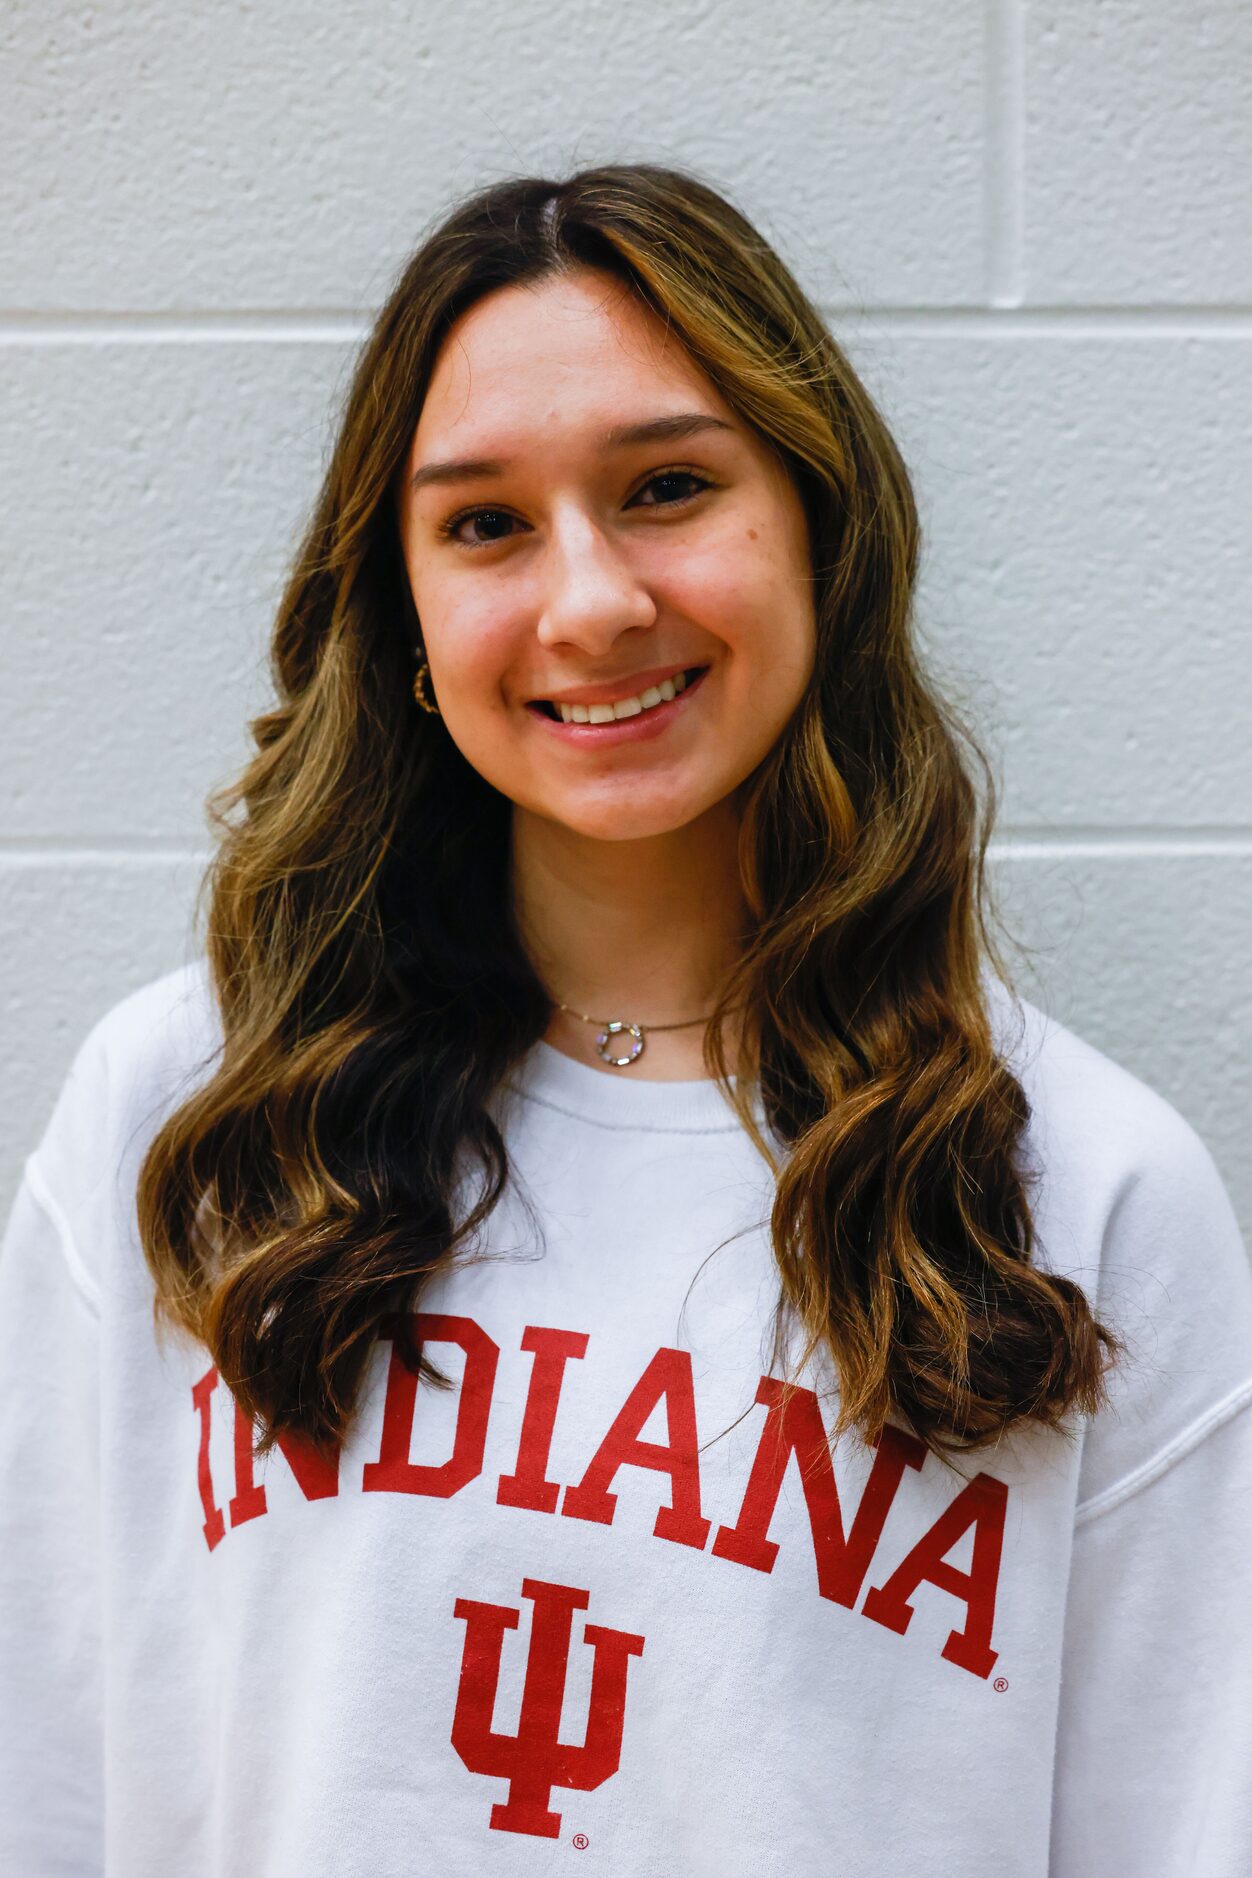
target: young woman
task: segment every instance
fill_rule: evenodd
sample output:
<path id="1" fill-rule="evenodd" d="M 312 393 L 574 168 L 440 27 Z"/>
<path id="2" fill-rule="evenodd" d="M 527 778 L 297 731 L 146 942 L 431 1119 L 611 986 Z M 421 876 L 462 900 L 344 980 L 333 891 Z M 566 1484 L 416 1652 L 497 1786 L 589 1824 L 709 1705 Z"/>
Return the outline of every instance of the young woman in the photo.
<path id="1" fill-rule="evenodd" d="M 987 771 L 921 668 L 910 618 L 919 537 L 908 477 L 880 416 L 809 300 L 749 222 L 697 179 L 645 164 L 493 186 L 459 205 L 407 265 L 362 352 L 327 476 L 275 623 L 275 707 L 254 723 L 256 756 L 216 809 L 205 956 L 118 1003 L 88 1035 L 24 1173 L 0 1264 L 0 1862 L 12 1873 L 294 1878 L 450 1872 L 649 1874 L 1216 1878 L 1252 1870 L 1252 1278 L 1230 1203 L 1206 1147 L 1164 1099 L 1013 992 L 986 915 Z"/>

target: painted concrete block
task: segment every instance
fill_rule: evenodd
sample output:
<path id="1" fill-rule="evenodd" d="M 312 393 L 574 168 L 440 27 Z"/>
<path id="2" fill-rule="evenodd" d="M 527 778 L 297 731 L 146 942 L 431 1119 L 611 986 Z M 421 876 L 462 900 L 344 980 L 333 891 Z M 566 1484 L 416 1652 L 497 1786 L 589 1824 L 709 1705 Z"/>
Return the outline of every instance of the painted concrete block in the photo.
<path id="1" fill-rule="evenodd" d="M 285 565 L 320 482 L 328 416 L 346 352 L 317 346 L 168 344 L 0 348 L 0 393 L 10 420 L 0 431 L 6 626 L 0 645 L 6 735 L 0 753 L 0 829 L 28 841 L 54 836 L 197 842 L 204 836 L 203 797 L 250 753 L 245 722 L 269 701 L 267 647 Z"/>
<path id="2" fill-rule="evenodd" d="M 1252 1253 L 1252 977 L 1248 943 L 1248 910 L 1252 905 L 1252 844 L 1229 850 L 1179 847 L 1145 851 L 1113 842 L 1076 853 L 1041 847 L 1031 855 L 998 850 L 990 868 L 1007 926 L 1033 953 L 1015 961 L 1021 992 L 1169 1099 L 1201 1135 L 1223 1174 Z"/>
<path id="3" fill-rule="evenodd" d="M 1248 107 L 1248 76 L 1252 66 L 1252 11 L 1243 0 L 1208 0 L 1205 5 L 1165 6 L 1150 0 L 1052 0 L 1050 4 L 1025 6 L 1024 244 L 1026 300 L 1034 304 L 1246 305 L 1252 294 L 1252 111 Z"/>
<path id="4" fill-rule="evenodd" d="M 395 7 L 382 0 L 171 8 L 157 0 L 118 7 L 24 6 L 6 23 L 8 152 L 0 165 L 0 208 L 6 231 L 0 307 L 34 309 L 357 308 L 379 304 L 395 271 L 452 200 L 490 180 L 518 174 L 555 174 L 606 161 L 652 161 L 695 170 L 731 194 L 789 254 L 814 293 L 838 299 L 947 304 L 976 299 L 982 286 L 983 10 L 875 0 L 808 0 L 783 8 L 752 0 L 730 6 L 638 4 L 625 8 L 597 0 L 557 13 L 537 0 Z"/>
<path id="5" fill-rule="evenodd" d="M 925 531 L 918 614 L 937 668 L 949 673 L 1003 760 L 1003 819 L 1014 827 L 1252 827 L 1252 539 L 1246 523 L 1252 485 L 1252 340 L 871 334 L 848 349 L 887 412 L 916 483 Z"/>

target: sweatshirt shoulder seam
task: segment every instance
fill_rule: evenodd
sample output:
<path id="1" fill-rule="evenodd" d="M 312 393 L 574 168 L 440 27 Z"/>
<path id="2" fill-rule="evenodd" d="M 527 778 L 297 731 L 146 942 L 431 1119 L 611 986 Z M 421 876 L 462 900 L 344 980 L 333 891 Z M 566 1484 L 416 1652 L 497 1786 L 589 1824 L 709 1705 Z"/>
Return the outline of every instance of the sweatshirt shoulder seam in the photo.
<path id="1" fill-rule="evenodd" d="M 1154 1482 L 1199 1445 L 1206 1438 L 1252 1404 L 1252 1378 L 1248 1378 L 1189 1424 L 1152 1456 L 1128 1474 L 1075 1508 L 1075 1526 L 1083 1525 L 1114 1509 Z"/>
<path id="2" fill-rule="evenodd" d="M 76 1244 L 68 1219 L 46 1180 L 34 1152 L 25 1159 L 24 1173 L 31 1194 L 54 1228 L 69 1277 L 87 1308 L 99 1319 L 101 1312 L 100 1292 L 90 1276 Z"/>

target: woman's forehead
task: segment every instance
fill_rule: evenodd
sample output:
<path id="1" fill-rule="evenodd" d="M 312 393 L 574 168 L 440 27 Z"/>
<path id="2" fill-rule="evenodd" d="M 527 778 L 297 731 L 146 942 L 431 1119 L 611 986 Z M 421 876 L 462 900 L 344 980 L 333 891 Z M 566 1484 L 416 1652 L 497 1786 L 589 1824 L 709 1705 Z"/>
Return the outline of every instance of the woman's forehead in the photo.
<path id="1" fill-rule="evenodd" d="M 587 270 L 582 274 L 498 289 L 466 310 L 445 338 L 433 368 L 417 426 L 419 440 L 491 448 L 501 440 L 484 432 L 516 414 L 529 424 L 556 421 L 575 402 L 593 423 L 601 407 L 603 428 L 660 413 L 675 392 L 724 419 L 729 415 L 716 389 L 671 330 L 622 283 Z"/>

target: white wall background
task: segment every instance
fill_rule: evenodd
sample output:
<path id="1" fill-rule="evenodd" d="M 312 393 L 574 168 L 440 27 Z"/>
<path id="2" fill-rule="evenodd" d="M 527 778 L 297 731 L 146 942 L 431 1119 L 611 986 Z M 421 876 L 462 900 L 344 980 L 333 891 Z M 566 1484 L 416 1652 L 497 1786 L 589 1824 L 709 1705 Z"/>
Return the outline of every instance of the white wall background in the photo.
<path id="1" fill-rule="evenodd" d="M 168 0 L 9 0 L 0 19 L 0 375 L 6 419 L 0 439 L 0 974 L 0 1203 L 4 1210 L 79 1038 L 108 1004 L 198 950 L 190 905 L 208 847 L 203 796 L 246 757 L 245 719 L 265 702 L 265 646 L 284 562 L 318 482 L 337 392 L 389 277 L 454 194 L 494 177 L 645 157 L 693 167 L 734 194 L 795 267 L 893 420 L 917 483 L 928 543 L 920 607 L 936 664 L 974 705 L 1004 784 L 995 866 L 1016 931 L 1041 950 L 1022 988 L 1171 1099 L 1208 1140 L 1252 1236 L 1252 546 L 1252 9 L 1245 0 L 944 0 L 635 0 L 635 4 L 393 0 L 227 0 L 206 9 Z"/>

